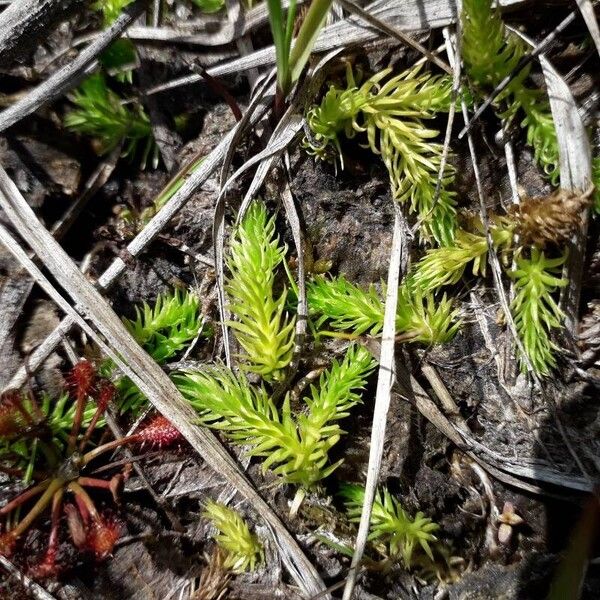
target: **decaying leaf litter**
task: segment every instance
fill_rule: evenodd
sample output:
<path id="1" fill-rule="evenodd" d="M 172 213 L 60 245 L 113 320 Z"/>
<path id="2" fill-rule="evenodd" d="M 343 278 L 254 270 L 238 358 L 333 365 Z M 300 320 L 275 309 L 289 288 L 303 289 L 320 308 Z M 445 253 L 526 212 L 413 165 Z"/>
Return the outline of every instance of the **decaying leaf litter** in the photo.
<path id="1" fill-rule="evenodd" d="M 333 5 L 315 2 L 312 8 L 230 3 L 103 3 L 92 6 L 15 1 L 0 14 L 6 26 L 0 40 L 3 95 L 0 193 L 4 313 L 2 395 L 2 593 L 7 597 L 72 597 L 384 597 L 561 597 L 592 596 L 597 585 L 593 556 L 597 459 L 597 197 L 597 26 L 592 2 L 560 3 L 553 14 L 509 1 L 500 14 L 487 2 L 418 2 Z M 89 368 L 93 382 L 82 398 L 76 373 Z M 89 442 L 99 450 L 80 457 Z"/>

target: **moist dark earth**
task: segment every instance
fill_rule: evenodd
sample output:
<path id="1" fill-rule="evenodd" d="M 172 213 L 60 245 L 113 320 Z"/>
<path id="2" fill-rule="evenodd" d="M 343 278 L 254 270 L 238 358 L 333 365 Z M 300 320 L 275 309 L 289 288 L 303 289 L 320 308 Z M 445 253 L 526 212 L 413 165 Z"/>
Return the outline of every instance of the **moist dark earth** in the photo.
<path id="1" fill-rule="evenodd" d="M 513 352 L 489 275 L 485 281 L 462 280 L 451 292 L 464 302 L 464 326 L 452 342 L 437 349 L 405 344 L 397 350 L 399 381 L 393 391 L 380 478 L 412 514 L 421 511 L 440 524 L 439 537 L 449 550 L 452 567 L 441 569 L 442 588 L 434 578 L 393 566 L 386 571 L 367 570 L 359 579 L 357 599 L 404 598 L 465 600 L 546 598 L 553 573 L 577 523 L 587 496 L 570 483 L 586 481 L 556 424 L 558 420 L 593 482 L 598 480 L 600 437 L 599 370 L 593 361 L 584 367 L 586 378 L 573 368 L 574 340 L 561 340 L 567 350 L 545 391 L 549 403 L 511 371 L 501 383 L 493 355 Z M 185 445 L 147 458 L 141 463 L 150 488 L 134 473 L 126 484 L 121 506 L 115 509 L 127 530 L 110 560 L 94 566 L 70 555 L 72 570 L 46 587 L 57 599 L 147 599 L 206 598 L 189 583 L 203 574 L 212 545 L 206 520 L 199 517 L 206 497 L 227 494 L 227 484 Z M 307 155 L 297 143 L 290 149 L 290 183 L 307 241 L 307 261 L 330 261 L 332 274 L 342 273 L 354 283 L 381 285 L 387 274 L 394 216 L 386 171 L 376 157 L 349 141 L 347 166 L 342 172 Z M 230 108 L 209 86 L 198 84 L 157 95 L 157 109 L 169 124 L 178 114 L 189 114 L 186 131 L 173 134 L 174 147 L 159 148 L 174 159 L 173 167 L 141 170 L 136 160 L 120 159 L 106 182 L 96 191 L 61 241 L 93 282 L 136 234 L 135 225 L 125 224 L 120 216 L 123 206 L 139 213 L 150 205 L 172 175 L 193 156 L 210 151 L 236 122 Z M 77 197 L 100 160 L 88 140 L 63 131 L 61 117 L 69 103 L 62 98 L 0 135 L 0 161 L 46 225 L 50 228 Z M 134 317 L 133 306 L 175 286 L 197 289 L 204 315 L 219 322 L 214 270 L 177 248 L 182 242 L 201 255 L 212 256 L 212 221 L 219 180 L 213 175 L 140 257 L 130 259 L 127 270 L 107 294 L 119 316 Z M 320 494 L 309 494 L 296 518 L 287 517 L 294 489 L 274 485 L 276 479 L 251 460 L 247 473 L 270 505 L 278 511 L 328 585 L 344 579 L 350 561 L 311 535 L 321 526 L 351 540 L 356 530 L 344 517 L 334 492 L 340 481 L 365 482 L 376 379 L 371 378 L 362 403 L 343 424 L 348 433 L 335 448 L 332 459 L 346 458 Z M 61 316 L 3 249 L 0 253 L 0 295 L 2 306 L 0 383 L 4 386 L 29 353 L 49 334 Z M 31 86 L 61 64 L 61 59 L 44 71 L 40 67 L 90 27 L 89 17 L 78 16 L 57 28 L 35 52 L 26 52 L 15 66 L 0 71 L 0 86 L 7 96 Z M 245 599 L 300 598 L 271 543 L 266 545 L 266 569 L 232 578 L 227 597 Z M 502 148 L 494 142 L 498 122 L 488 114 L 474 134 L 489 209 L 498 209 L 510 193 Z M 578 21 L 552 49 L 553 62 L 563 74 L 582 64 L 569 82 L 578 100 L 586 99 L 597 89 L 598 57 L 573 43 L 583 37 L 584 25 Z M 470 437 L 459 447 L 419 409 L 407 386 L 409 372 L 432 397 L 436 396 L 420 367 L 433 365 L 459 411 L 444 417 L 449 427 L 466 427 Z M 202 53 L 192 48 L 142 44 L 141 73 L 133 81 L 163 82 L 186 72 L 191 61 L 203 61 Z M 594 324 L 593 307 L 600 302 L 600 268 L 599 221 L 591 223 L 580 318 L 583 324 Z M 456 185 L 461 206 L 476 211 L 477 196 L 466 142 L 453 143 L 454 161 L 459 174 Z M 353 58 L 374 71 L 390 63 L 399 69 L 414 62 L 416 55 L 389 44 L 357 51 Z M 68 359 L 60 346 L 29 382 L 34 390 L 59 391 Z M 532 196 L 552 189 L 538 171 L 522 139 L 517 142 L 519 182 Z M 307 344 L 300 365 L 299 378 L 338 354 L 345 343 L 328 340 L 322 348 Z M 506 544 L 498 543 L 495 515 L 509 501 L 523 521 Z M 525 11 L 514 13 L 514 21 L 540 37 L 557 23 L 564 7 L 541 19 Z M 217 359 L 222 346 L 218 337 L 200 343 L 187 361 L 191 365 Z M 600 563 L 591 561 L 581 597 L 594 599 L 600 596 Z M 243 109 L 250 97 L 246 79 L 240 74 L 222 81 Z M 262 148 L 266 140 L 255 135 L 241 144 L 234 159 L 236 167 Z M 1 572 L 0 598 L 30 597 L 17 581 Z M 26 571 L 28 558 L 43 542 L 40 525 L 29 533 L 20 567 Z M 250 174 L 237 183 L 227 197 L 229 218 L 235 214 Z M 272 210 L 280 208 L 274 181 L 269 181 L 262 194 Z M 76 332 L 71 338 L 81 354 L 95 355 L 89 341 Z M 277 225 L 294 261 L 292 236 L 281 215 Z M 0 483 L 1 502 L 13 496 L 16 486 L 6 478 Z M 506 475 L 518 476 L 526 470 L 529 476 L 519 480 L 538 488 L 534 492 L 520 487 Z M 495 345 L 489 348 L 476 315 L 478 310 Z M 473 456 L 495 467 L 497 477 L 480 468 Z M 410 247 L 413 259 L 423 253 L 416 238 Z M 254 523 L 258 534 L 269 540 L 264 524 Z M 231 492 L 234 506 L 245 512 L 244 503 Z M 546 14 L 554 5 L 545 4 L 537 15 Z M 434 33 L 430 42 L 434 48 L 440 37 Z"/>

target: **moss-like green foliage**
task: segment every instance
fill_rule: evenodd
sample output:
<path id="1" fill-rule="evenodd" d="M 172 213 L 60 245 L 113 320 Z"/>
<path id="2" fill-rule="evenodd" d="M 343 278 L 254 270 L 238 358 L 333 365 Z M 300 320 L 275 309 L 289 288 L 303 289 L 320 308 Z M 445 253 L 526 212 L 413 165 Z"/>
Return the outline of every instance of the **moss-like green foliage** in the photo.
<path id="1" fill-rule="evenodd" d="M 197 6 L 204 12 L 210 14 L 217 12 L 225 7 L 225 0 L 191 0 Z"/>
<path id="2" fill-rule="evenodd" d="M 317 277 L 307 284 L 307 300 L 311 314 L 318 317 L 316 324 L 317 328 L 321 328 L 325 322 L 329 322 L 329 326 L 339 331 L 352 331 L 357 335 L 368 333 L 375 336 L 381 332 L 383 325 L 384 305 L 374 285 L 364 289 L 348 281 L 344 275 L 333 278 Z"/>
<path id="3" fill-rule="evenodd" d="M 243 369 L 260 375 L 267 381 L 281 381 L 293 356 L 295 319 L 285 311 L 287 292 L 285 287 L 278 296 L 275 292 L 275 278 L 277 269 L 285 259 L 286 247 L 280 244 L 275 231 L 275 217 L 269 218 L 264 204 L 257 201 L 250 206 L 247 213 L 232 234 L 229 256 L 225 260 L 230 274 L 225 286 L 229 301 L 228 308 L 236 319 L 226 323 L 232 328 L 243 351 Z"/>
<path id="4" fill-rule="evenodd" d="M 250 447 L 249 455 L 264 457 L 263 469 L 272 469 L 284 482 L 297 484 L 309 489 L 333 472 L 342 461 L 329 465 L 328 451 L 338 442 L 343 432 L 338 423 L 360 399 L 359 391 L 364 387 L 366 378 L 374 367 L 373 359 L 367 350 L 359 346 L 350 347 L 342 363 L 335 361 L 330 369 L 321 375 L 318 386 L 311 386 L 311 396 L 303 398 L 308 411 L 296 416 L 292 414 L 289 395 L 279 411 L 263 387 L 253 387 L 242 373 L 237 377 L 225 367 L 214 367 L 201 372 L 186 371 L 175 376 L 175 383 L 199 414 L 201 423 L 220 431 L 236 444 Z"/>
<path id="5" fill-rule="evenodd" d="M 412 519 L 405 511 L 398 500 L 391 495 L 386 488 L 376 494 L 372 509 L 371 522 L 371 532 L 368 539 L 372 541 L 376 540 L 386 544 L 388 556 L 401 558 L 406 568 L 411 567 L 415 550 L 422 550 L 430 560 L 434 560 L 431 545 L 438 541 L 433 533 L 440 527 L 420 511 Z M 365 491 L 363 487 L 358 485 L 343 485 L 341 492 L 351 522 L 359 522 L 364 501 Z"/>
<path id="6" fill-rule="evenodd" d="M 77 90 L 72 94 L 71 99 L 77 108 L 69 112 L 65 117 L 65 125 L 74 131 L 93 137 L 97 142 L 97 150 L 100 155 L 111 151 L 121 143 L 125 142 L 123 156 L 132 156 L 136 151 L 139 144 L 145 143 L 143 163 L 152 149 L 153 139 L 149 120 L 143 109 L 139 106 L 127 107 L 121 103 L 121 99 L 108 86 L 104 76 L 100 73 L 96 73 L 85 80 Z"/>
<path id="7" fill-rule="evenodd" d="M 346 280 L 344 276 L 329 279 L 320 276 L 308 284 L 307 293 L 309 309 L 313 315 L 318 316 L 317 327 L 321 327 L 326 322 L 334 329 L 342 331 L 351 331 L 357 336 L 367 332 L 372 335 L 377 335 L 382 330 L 384 315 L 384 304 L 374 286 L 364 289 Z M 458 313 L 453 307 L 452 302 L 444 297 L 436 301 L 431 294 L 423 294 L 418 287 L 411 287 L 407 282 L 402 284 L 399 293 L 396 321 L 396 332 L 405 335 L 408 340 L 432 344 L 448 342 L 454 336 L 459 327 Z"/>
<path id="8" fill-rule="evenodd" d="M 135 44 L 130 39 L 124 38 L 120 38 L 115 41 L 101 54 L 100 61 L 108 73 L 113 74 L 120 82 L 132 83 L 132 75 L 131 66 L 137 62 L 137 56 Z M 109 27 L 120 15 L 123 9 L 134 1 L 132 0 L 101 0 L 92 4 L 92 8 L 102 14 L 103 22 L 103 27 Z"/>
<path id="9" fill-rule="evenodd" d="M 0 460 L 10 459 L 12 466 L 23 469 L 32 469 L 36 464 L 38 455 L 48 451 L 48 447 L 59 452 L 65 448 L 71 431 L 76 409 L 76 405 L 69 398 L 68 393 L 63 393 L 56 399 L 47 394 L 42 394 L 39 402 L 33 403 L 28 396 L 23 395 L 18 405 L 20 410 L 15 410 L 15 403 L 0 402 Z M 97 407 L 90 401 L 85 404 L 82 420 L 82 426 L 86 427 L 90 424 Z M 6 418 L 15 421 L 14 425 L 19 425 L 11 435 Z M 36 434 L 36 427 L 47 441 L 41 442 Z M 33 427 L 26 418 L 27 415 L 37 425 Z M 105 423 L 103 418 L 98 421 L 98 427 L 102 427 Z M 47 448 L 40 448 L 40 443 L 45 444 Z M 26 436 L 23 431 L 30 431 Z"/>
<path id="10" fill-rule="evenodd" d="M 124 8 L 133 2 L 133 0 L 100 0 L 92 4 L 93 9 L 101 12 L 103 19 L 103 23 L 105 27 L 111 25 L 119 16 Z"/>
<path id="11" fill-rule="evenodd" d="M 461 53 L 470 78 L 479 87 L 483 89 L 490 89 L 499 84 L 507 74 L 514 72 L 525 51 L 523 43 L 517 38 L 507 40 L 508 35 L 501 17 L 499 11 L 493 8 L 490 0 L 464 0 L 462 4 L 463 10 L 461 17 L 462 33 L 462 40 Z M 515 84 L 522 84 L 528 73 L 528 69 L 524 69 L 515 80 Z M 503 99 L 509 94 L 505 91 L 497 100 Z"/>
<path id="12" fill-rule="evenodd" d="M 218 502 L 208 501 L 202 516 L 209 519 L 218 532 L 215 538 L 218 545 L 225 553 L 225 559 L 223 566 L 234 573 L 242 573 L 248 571 L 254 571 L 258 565 L 264 561 L 264 548 L 256 535 L 251 533 L 247 524 L 239 513 Z"/>
<path id="13" fill-rule="evenodd" d="M 139 344 L 159 363 L 163 363 L 185 348 L 198 334 L 202 328 L 203 322 L 200 312 L 200 300 L 196 295 L 187 291 L 177 289 L 172 293 L 163 293 L 158 296 L 153 306 L 144 303 L 141 308 L 136 307 L 136 320 L 123 319 L 124 324 Z"/>
<path id="14" fill-rule="evenodd" d="M 506 29 L 497 8 L 493 8 L 491 0 L 464 0 L 461 19 L 463 32 L 462 43 L 462 54 L 469 77 L 481 91 L 490 91 L 502 81 L 505 77 L 514 72 L 520 60 L 525 55 L 525 45 L 517 36 Z M 501 117 L 508 119 L 519 118 L 517 114 L 520 108 L 524 114 L 520 125 L 527 129 L 527 141 L 534 149 L 535 159 L 556 186 L 559 166 L 558 144 L 549 104 L 544 93 L 525 84 L 530 70 L 527 66 L 516 75 L 509 85 L 496 99 L 497 105 L 506 104 Z"/>
<path id="15" fill-rule="evenodd" d="M 162 364 L 179 353 L 200 334 L 204 322 L 200 312 L 200 302 L 198 297 L 192 293 L 176 289 L 173 293 L 163 293 L 158 296 L 153 306 L 144 303 L 141 308 L 136 307 L 136 316 L 135 320 L 123 319 L 125 325 L 135 339 L 152 357 L 157 363 Z M 136 412 L 146 400 L 142 393 L 128 378 L 124 377 L 116 382 L 116 386 L 119 392 L 121 410 Z"/>
<path id="16" fill-rule="evenodd" d="M 474 275 L 484 276 L 486 271 L 488 247 L 487 240 L 479 220 L 474 228 L 478 230 L 474 233 L 461 229 L 457 230 L 454 242 L 451 246 L 429 249 L 426 254 L 417 264 L 410 277 L 410 282 L 425 292 L 430 292 L 447 285 L 453 285 L 459 282 L 468 266 L 472 264 L 471 270 Z M 490 232 L 495 249 L 503 251 L 509 249 L 513 240 L 514 225 L 508 218 L 494 218 L 490 224 Z"/>
<path id="17" fill-rule="evenodd" d="M 556 258 L 547 258 L 543 252 L 533 247 L 529 258 L 521 256 L 516 259 L 517 268 L 508 274 L 514 279 L 516 294 L 511 306 L 511 310 L 519 336 L 529 359 L 535 371 L 540 375 L 547 375 L 556 364 L 554 352 L 558 347 L 550 338 L 550 330 L 561 328 L 564 315 L 551 294 L 558 288 L 566 286 L 568 281 L 559 277 L 560 267 L 565 261 L 566 255 Z M 524 371 L 528 368 L 522 357 L 521 366 Z"/>
<path id="18" fill-rule="evenodd" d="M 348 66 L 346 90 L 331 86 L 320 104 L 310 109 L 307 119 L 313 137 L 304 141 L 311 153 L 321 158 L 328 157 L 332 149 L 342 156 L 339 137 L 342 133 L 349 138 L 365 132 L 368 145 L 374 153 L 380 155 L 388 170 L 394 199 L 399 202 L 408 204 L 409 210 L 422 220 L 421 236 L 425 239 L 434 238 L 439 244 L 449 244 L 453 239 L 456 220 L 454 193 L 449 190 L 455 175 L 453 166 L 446 164 L 437 201 L 433 203 L 442 159 L 443 145 L 431 141 L 439 135 L 438 131 L 427 127 L 424 122 L 440 112 L 448 111 L 452 101 L 452 83 L 450 78 L 421 73 L 419 67 L 408 70 L 383 82 L 392 70 L 387 69 L 373 76 L 359 87 L 351 70 Z"/>
<path id="19" fill-rule="evenodd" d="M 439 344 L 446 343 L 453 339 L 461 324 L 459 317 L 459 312 L 455 307 L 452 300 L 443 295 L 436 298 L 431 293 L 424 293 L 416 286 L 412 286 L 408 279 L 400 288 L 398 302 L 399 309 L 397 313 L 396 322 L 397 330 L 405 333 L 410 340 L 431 344 Z"/>

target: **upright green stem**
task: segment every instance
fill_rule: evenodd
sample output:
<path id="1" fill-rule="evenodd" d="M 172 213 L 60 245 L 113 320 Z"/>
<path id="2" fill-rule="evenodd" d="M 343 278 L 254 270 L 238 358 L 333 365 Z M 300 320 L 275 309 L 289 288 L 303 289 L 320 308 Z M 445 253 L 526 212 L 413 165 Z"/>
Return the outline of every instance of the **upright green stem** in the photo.
<path id="1" fill-rule="evenodd" d="M 300 29 L 289 58 L 289 67 L 291 84 L 298 80 L 303 69 L 312 51 L 314 44 L 321 29 L 325 22 L 326 17 L 333 0 L 313 0 Z"/>

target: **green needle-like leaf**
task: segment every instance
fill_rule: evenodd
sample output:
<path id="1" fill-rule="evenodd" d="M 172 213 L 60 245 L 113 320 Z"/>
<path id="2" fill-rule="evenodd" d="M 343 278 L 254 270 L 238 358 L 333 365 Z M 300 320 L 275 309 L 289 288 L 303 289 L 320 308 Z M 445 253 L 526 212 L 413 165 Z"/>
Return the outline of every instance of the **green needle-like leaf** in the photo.
<path id="1" fill-rule="evenodd" d="M 440 527 L 420 511 L 412 519 L 405 511 L 398 500 L 391 495 L 388 490 L 384 489 L 376 494 L 372 509 L 370 540 L 380 540 L 387 544 L 389 556 L 401 558 L 406 568 L 410 568 L 415 551 L 421 549 L 432 561 L 434 560 L 431 545 L 437 542 L 434 532 Z M 344 500 L 349 517 L 352 522 L 359 522 L 364 501 L 365 491 L 362 486 L 346 484 L 341 488 L 341 495 Z"/>
<path id="2" fill-rule="evenodd" d="M 264 549 L 258 537 L 250 532 L 248 525 L 238 513 L 221 503 L 210 501 L 205 504 L 203 516 L 209 519 L 218 532 L 215 538 L 218 545 L 226 554 L 224 567 L 235 573 L 242 573 L 248 571 L 254 571 L 258 565 L 264 561 Z"/>
<path id="3" fill-rule="evenodd" d="M 308 410 L 297 417 L 292 414 L 289 396 L 279 411 L 262 387 L 252 386 L 243 374 L 237 376 L 225 367 L 214 367 L 201 372 L 187 371 L 176 375 L 174 380 L 183 395 L 197 411 L 202 424 L 220 431 L 235 444 L 247 446 L 249 456 L 265 457 L 263 469 L 270 469 L 282 478 L 282 482 L 298 484 L 309 489 L 333 472 L 341 462 L 329 464 L 328 452 L 338 441 L 343 432 L 338 423 L 360 399 L 359 392 L 364 387 L 366 378 L 374 367 L 373 359 L 366 349 L 356 346 L 349 349 L 342 363 L 335 361 L 330 369 L 321 375 L 318 386 L 311 386 L 311 396 L 304 399 Z"/>
<path id="4" fill-rule="evenodd" d="M 229 301 L 228 307 L 235 319 L 229 322 L 243 351 L 242 357 L 243 361 L 242 368 L 260 375 L 268 381 L 283 379 L 286 368 L 293 355 L 295 318 L 289 315 L 285 308 L 287 296 L 286 287 L 276 296 L 275 289 L 276 270 L 285 259 L 286 247 L 280 244 L 275 231 L 275 217 L 268 218 L 265 206 L 260 202 L 254 202 L 232 235 L 229 255 L 226 262 L 230 273 L 225 286 Z"/>
<path id="5" fill-rule="evenodd" d="M 320 158 L 330 157 L 332 149 L 341 156 L 339 136 L 342 132 L 351 139 L 358 132 L 365 133 L 369 148 L 381 157 L 389 173 L 393 196 L 396 201 L 407 204 L 411 213 L 417 214 L 422 223 L 421 234 L 424 239 L 434 238 L 440 244 L 449 244 L 453 241 L 456 222 L 454 193 L 449 190 L 455 175 L 453 167 L 447 162 L 442 173 L 441 185 L 436 198 L 436 190 L 442 162 L 443 146 L 431 140 L 438 137 L 439 131 L 425 127 L 424 120 L 433 118 L 438 112 L 449 110 L 452 100 L 452 83 L 450 79 L 420 72 L 420 67 L 412 68 L 383 82 L 392 70 L 387 69 L 375 75 L 358 88 L 351 67 L 347 67 L 347 89 L 341 89 L 331 86 L 320 104 L 310 109 L 306 118 L 313 135 L 304 142 L 309 151 Z"/>
<path id="6" fill-rule="evenodd" d="M 558 288 L 566 286 L 568 281 L 559 277 L 561 265 L 566 261 L 566 255 L 556 258 L 546 258 L 543 252 L 533 247 L 529 258 L 521 257 L 516 258 L 517 268 L 509 274 L 515 283 L 516 294 L 511 306 L 511 310 L 519 336 L 532 366 L 539 375 L 548 375 L 551 369 L 557 365 L 554 354 L 559 348 L 550 338 L 550 330 L 561 328 L 565 316 L 551 294 Z M 527 362 L 522 357 L 521 366 L 524 372 L 527 368 Z"/>

